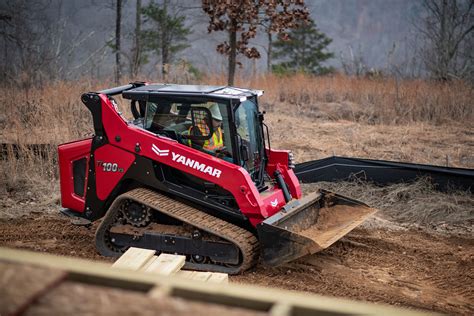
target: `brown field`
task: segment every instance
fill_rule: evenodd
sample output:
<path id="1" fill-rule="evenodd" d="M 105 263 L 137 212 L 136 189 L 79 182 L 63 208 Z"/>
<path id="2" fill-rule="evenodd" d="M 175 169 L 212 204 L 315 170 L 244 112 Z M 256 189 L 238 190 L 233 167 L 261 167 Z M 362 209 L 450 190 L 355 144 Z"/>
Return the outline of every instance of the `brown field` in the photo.
<path id="1" fill-rule="evenodd" d="M 474 314 L 473 278 L 474 268 L 474 199 L 471 193 L 460 192 L 440 193 L 433 190 L 425 179 L 416 183 L 379 188 L 362 182 L 317 184 L 331 190 L 354 197 L 378 208 L 378 214 L 327 250 L 278 268 L 270 268 L 259 265 L 245 274 L 231 278 L 232 282 L 253 283 L 322 294 L 431 310 L 453 314 Z M 238 80 L 237 85 L 266 90 L 261 105 L 267 113 L 265 120 L 271 131 L 272 147 L 293 150 L 298 162 L 338 155 L 474 168 L 474 91 L 472 85 L 461 82 L 437 83 L 418 80 L 398 81 L 391 79 L 350 78 L 341 76 L 314 78 L 299 76 L 283 78 L 272 76 Z M 58 214 L 60 201 L 55 154 L 53 150 L 44 159 L 26 152 L 17 159 L 10 151 L 0 162 L 0 245 L 102 260 L 108 260 L 96 254 L 93 243 L 94 227 L 90 229 L 70 225 L 69 220 Z M 82 81 L 57 83 L 27 91 L 14 88 L 0 88 L 0 143 L 29 144 L 58 144 L 87 136 L 92 133 L 90 114 L 80 101 L 81 93 L 113 85 Z M 215 84 L 222 81 L 221 77 L 204 78 L 203 83 Z M 304 185 L 304 191 L 314 190 L 315 185 Z M 121 103 L 122 110 L 127 113 L 128 109 Z"/>

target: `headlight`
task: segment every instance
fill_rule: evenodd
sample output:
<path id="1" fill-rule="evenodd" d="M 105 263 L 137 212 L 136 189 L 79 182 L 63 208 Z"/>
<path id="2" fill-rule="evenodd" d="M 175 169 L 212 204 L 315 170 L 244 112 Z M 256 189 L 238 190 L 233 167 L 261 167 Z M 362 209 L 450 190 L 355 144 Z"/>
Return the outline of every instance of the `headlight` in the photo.
<path id="1" fill-rule="evenodd" d="M 296 168 L 295 167 L 294 158 L 294 154 L 290 151 L 289 150 L 288 157 L 288 167 L 292 169 Z"/>

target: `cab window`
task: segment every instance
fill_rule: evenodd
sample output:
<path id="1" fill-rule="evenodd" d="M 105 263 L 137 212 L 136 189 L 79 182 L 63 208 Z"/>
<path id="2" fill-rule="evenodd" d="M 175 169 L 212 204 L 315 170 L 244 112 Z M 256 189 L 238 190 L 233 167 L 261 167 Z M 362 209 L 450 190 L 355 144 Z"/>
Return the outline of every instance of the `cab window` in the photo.
<path id="1" fill-rule="evenodd" d="M 227 111 L 227 104 L 213 100 L 202 100 L 191 102 L 174 102 L 165 99 L 152 102 L 147 102 L 143 127 L 151 132 L 177 140 L 181 143 L 220 158 L 233 162 L 232 151 L 232 145 L 230 136 L 229 121 L 229 117 Z M 221 120 L 213 120 L 213 114 Z"/>

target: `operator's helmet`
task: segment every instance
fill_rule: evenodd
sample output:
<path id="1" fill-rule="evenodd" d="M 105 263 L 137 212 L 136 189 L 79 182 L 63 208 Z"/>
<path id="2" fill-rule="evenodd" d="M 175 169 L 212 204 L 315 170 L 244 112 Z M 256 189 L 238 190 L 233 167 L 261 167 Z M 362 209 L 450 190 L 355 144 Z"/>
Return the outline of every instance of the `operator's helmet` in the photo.
<path id="1" fill-rule="evenodd" d="M 211 113 L 213 119 L 215 120 L 222 121 L 222 116 L 217 103 L 212 103 L 212 105 L 210 105 L 209 109 Z"/>

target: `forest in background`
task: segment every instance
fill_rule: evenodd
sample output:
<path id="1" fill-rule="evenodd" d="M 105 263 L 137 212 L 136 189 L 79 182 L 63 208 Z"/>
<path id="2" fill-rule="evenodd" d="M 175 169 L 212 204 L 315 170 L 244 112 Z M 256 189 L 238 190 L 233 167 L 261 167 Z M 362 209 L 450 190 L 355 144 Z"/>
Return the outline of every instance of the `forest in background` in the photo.
<path id="1" fill-rule="evenodd" d="M 229 63 L 221 45 L 229 42 L 227 31 L 212 31 L 212 18 L 204 9 L 206 3 L 219 3 L 219 1 L 147 0 L 70 1 L 50 0 L 15 0 L 0 3 L 0 17 L 1 83 L 19 85 L 42 84 L 53 80 L 98 79 L 112 78 L 118 70 L 129 79 L 172 81 L 183 75 L 194 81 L 202 74 L 217 74 L 227 72 Z M 332 40 L 326 48 L 333 55 L 323 63 L 341 73 L 358 76 L 375 74 L 400 78 L 419 78 L 466 79 L 472 81 L 474 41 L 472 0 L 447 1 L 443 0 L 391 1 L 343 0 L 329 1 L 306 1 L 307 17 L 315 22 L 320 31 Z M 237 74 L 244 77 L 270 72 L 271 42 L 275 42 L 279 36 L 290 31 L 297 21 L 287 23 L 289 27 L 272 30 L 272 38 L 268 37 L 269 20 L 267 12 L 259 12 L 260 18 L 250 33 L 249 23 L 236 35 L 250 34 L 247 47 L 253 50 L 236 52 Z M 260 2 L 256 1 L 235 1 L 230 3 L 248 3 L 250 9 Z M 163 79 L 163 68 L 176 75 Z M 248 22 L 250 10 L 246 10 L 244 14 L 237 12 Z M 154 17 L 150 5 L 156 8 Z M 276 1 L 283 4 L 292 1 Z"/>

